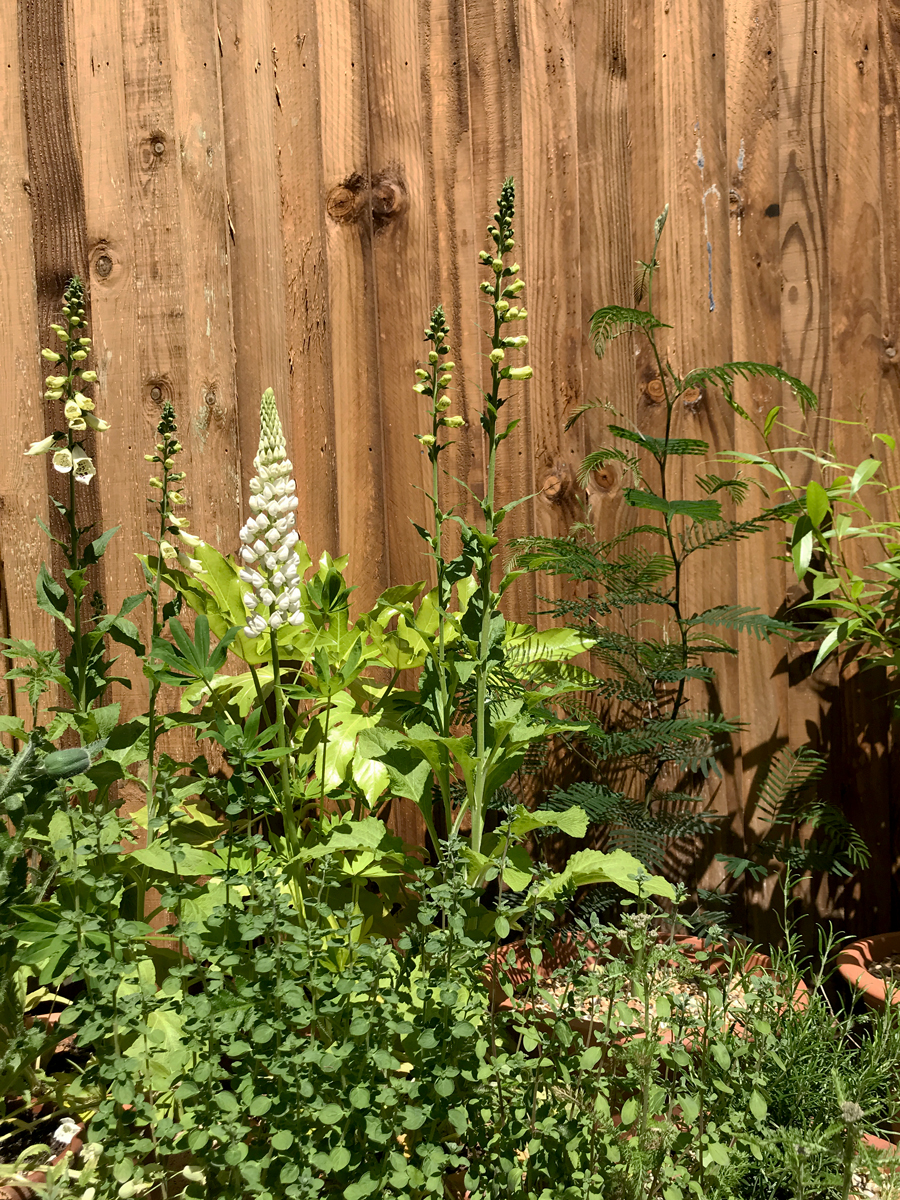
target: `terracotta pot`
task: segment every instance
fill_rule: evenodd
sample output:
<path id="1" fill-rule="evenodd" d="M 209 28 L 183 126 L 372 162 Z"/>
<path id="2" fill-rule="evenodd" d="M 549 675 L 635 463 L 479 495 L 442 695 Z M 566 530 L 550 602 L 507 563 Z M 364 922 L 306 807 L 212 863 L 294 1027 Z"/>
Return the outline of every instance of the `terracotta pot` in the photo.
<path id="1" fill-rule="evenodd" d="M 0 1184 L 0 1200 L 32 1200 L 36 1193 L 28 1184 L 34 1183 L 39 1184 L 45 1182 L 47 1170 L 60 1162 L 69 1155 L 76 1155 L 81 1151 L 83 1143 L 80 1136 L 77 1135 L 55 1155 L 45 1167 L 26 1172 L 20 1177 L 27 1182 L 20 1184 Z M 79 1126 L 80 1131 L 84 1128 Z"/>
<path id="2" fill-rule="evenodd" d="M 900 932 L 893 932 L 855 941 L 841 950 L 837 959 L 838 968 L 841 974 L 855 990 L 859 992 L 867 1005 L 878 1010 L 883 1010 L 886 1004 L 887 988 L 888 981 L 872 973 L 870 967 L 874 964 L 900 952 Z M 900 1003 L 900 979 L 893 991 L 892 1003 Z"/>

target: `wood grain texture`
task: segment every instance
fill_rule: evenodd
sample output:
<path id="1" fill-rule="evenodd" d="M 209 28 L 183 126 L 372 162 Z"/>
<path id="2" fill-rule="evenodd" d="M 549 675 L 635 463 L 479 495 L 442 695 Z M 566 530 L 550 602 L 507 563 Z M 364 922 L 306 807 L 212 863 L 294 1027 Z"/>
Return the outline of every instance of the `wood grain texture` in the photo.
<path id="1" fill-rule="evenodd" d="M 258 429 L 258 401 L 264 389 L 273 387 L 291 454 L 295 452 L 290 392 L 285 283 L 285 247 L 282 241 L 281 196 L 273 184 L 279 172 L 275 135 L 276 121 L 281 106 L 278 85 L 278 51 L 273 45 L 269 0 L 218 0 L 216 9 L 227 198 L 227 240 L 224 248 L 230 260 L 239 441 L 241 448 L 241 495 L 245 506 L 254 457 L 248 453 Z"/>
<path id="2" fill-rule="evenodd" d="M 882 354 L 881 207 L 878 5 L 874 0 L 850 6 L 831 1 L 826 7 L 827 87 L 825 97 L 827 148 L 830 294 L 830 358 L 833 416 L 838 404 L 845 422 L 833 430 L 840 460 L 856 463 L 874 451 L 871 435 L 878 416 Z M 842 765 L 840 801 L 872 850 L 872 865 L 845 899 L 844 918 L 852 928 L 884 927 L 890 916 L 893 866 L 890 842 L 891 779 L 887 711 L 873 702 L 879 685 L 873 673 L 847 674 L 832 715 L 840 725 L 833 752 Z M 861 785 L 869 789 L 865 804 L 860 804 Z"/>
<path id="3" fill-rule="evenodd" d="M 412 390 L 415 370 L 425 357 L 422 334 L 437 298 L 429 296 L 427 262 L 429 257 L 427 204 L 431 191 L 427 178 L 421 89 L 422 63 L 416 0 L 398 0 L 393 5 L 363 5 L 368 114 L 371 210 L 373 223 L 372 252 L 377 350 L 376 388 L 380 397 L 384 455 L 383 494 L 385 529 L 389 531 L 388 578 L 412 580 L 434 574 L 423 553 L 424 543 L 412 525 L 431 526 L 431 506 L 427 498 L 432 478 L 427 454 L 413 435 L 431 431 L 422 400 Z"/>
<path id="4" fill-rule="evenodd" d="M 727 177 L 732 278 L 732 352 L 736 360 L 777 363 L 781 355 L 781 278 L 780 274 L 777 3 L 773 0 L 749 4 L 729 1 L 725 7 Z M 757 812 L 759 791 L 775 754 L 788 744 L 792 701 L 785 643 L 776 637 L 770 644 L 740 637 L 739 694 L 733 708 L 746 724 L 739 737 L 744 826 L 734 829 L 730 852 L 738 853 L 768 832 L 768 822 Z M 736 545 L 737 603 L 775 614 L 783 606 L 787 584 L 784 564 L 776 560 L 782 549 L 784 530 L 777 525 Z M 782 402 L 782 386 L 764 379 L 740 382 L 735 397 L 758 424 L 771 407 Z M 774 874 L 758 887 L 746 883 L 743 896 L 748 925 L 759 938 L 778 934 L 765 924 L 777 878 Z M 756 454 L 763 448 L 752 426 L 740 421 L 735 426 L 735 447 Z M 749 516 L 765 504 L 765 496 L 754 490 L 738 514 Z M 766 473 L 743 467 L 742 473 L 766 487 Z"/>
<path id="5" fill-rule="evenodd" d="M 476 237 L 474 254 L 492 245 L 487 235 L 504 179 L 511 176 L 517 183 L 516 219 L 513 223 L 521 246 L 526 163 L 523 154 L 522 102 L 523 52 L 519 22 L 521 6 L 508 0 L 465 0 L 468 57 L 469 105 L 472 148 L 473 195 Z M 535 490 L 534 455 L 531 425 L 527 419 L 501 447 L 497 462 L 497 504 L 531 495 Z M 507 594 L 507 614 L 519 620 L 530 621 L 537 606 L 535 579 L 525 576 Z M 478 497 L 483 497 L 486 484 L 486 462 L 483 438 L 474 438 L 472 464 L 467 480 Z M 501 527 L 504 540 L 532 528 L 533 502 L 521 505 Z M 481 338 L 481 363 L 467 362 L 465 367 L 486 391 L 491 384 L 486 339 Z M 521 296 L 528 312 L 540 281 L 530 277 L 528 258 L 521 256 L 522 274 L 527 286 Z M 483 331 L 490 329 L 491 318 L 487 307 L 479 306 L 479 328 Z M 516 326 L 516 332 L 530 337 L 530 351 L 536 342 L 528 320 Z M 527 403 L 533 381 L 519 390 L 515 407 Z M 528 169 L 542 170 L 544 164 L 535 162 Z M 478 411 L 472 414 L 474 429 Z M 521 409 L 509 415 L 522 416 Z"/>
<path id="6" fill-rule="evenodd" d="M 370 159 L 364 9 L 358 0 L 330 0 L 315 5 L 319 56 L 320 131 L 325 192 L 319 199 L 325 208 L 329 291 L 329 313 L 333 331 L 331 353 L 337 468 L 339 549 L 350 556 L 352 577 L 360 585 L 354 599 L 365 609 L 388 583 L 391 533 L 385 519 L 385 429 L 378 385 L 380 356 L 372 243 L 373 235 L 371 185 L 374 168 Z"/>
<path id="7" fill-rule="evenodd" d="M 44 462 L 23 457 L 25 448 L 45 435 L 44 410 L 35 278 L 32 214 L 33 193 L 29 175 L 28 146 L 21 80 L 20 45 L 16 23 L 8 20 L 0 26 L 0 69 L 3 81 L 0 91 L 0 126 L 5 131 L 0 143 L 0 283 L 7 340 L 6 353 L 9 395 L 3 432 L 3 451 L 0 455 L 0 607 L 5 634 L 33 640 L 40 646 L 52 645 L 53 632 L 49 618 L 33 604 L 35 574 L 47 552 L 45 539 L 34 519 L 49 520 Z M 7 714 L 22 707 L 11 685 L 4 689 L 4 710 Z"/>
<path id="8" fill-rule="evenodd" d="M 536 375 L 524 389 L 513 390 L 513 404 L 519 404 L 518 390 L 523 392 L 531 458 L 531 482 L 525 488 L 537 494 L 532 513 L 521 510 L 520 532 L 560 537 L 584 515 L 576 479 L 585 448 L 583 426 L 565 431 L 567 417 L 583 402 L 582 359 L 582 301 L 580 272 L 572 268 L 581 258 L 576 71 L 576 35 L 572 0 L 545 3 L 528 0 L 520 6 L 522 81 L 523 178 L 519 190 L 519 240 L 527 287 L 524 293 L 532 329 L 541 333 L 528 346 L 528 360 Z M 572 594 L 572 588 L 556 578 L 541 580 L 540 592 L 549 598 Z"/>
<path id="9" fill-rule="evenodd" d="M 98 472 L 92 486 L 97 489 L 103 511 L 116 514 L 114 522 L 123 526 L 104 554 L 108 607 L 141 590 L 143 582 L 132 529 L 151 529 L 147 479 L 153 473 L 143 459 L 156 442 L 153 405 L 132 402 L 142 393 L 137 348 L 137 297 L 135 283 L 135 243 L 131 189 L 131 149 L 127 129 L 120 9 L 106 0 L 91 0 L 88 17 L 78 28 L 76 43 L 77 96 L 84 158 L 85 205 L 94 352 L 91 363 L 100 377 L 94 390 L 97 414 L 109 421 L 111 429 L 97 438 Z M 125 654 L 119 664 L 132 683 L 132 690 L 122 696 L 127 716 L 143 712 L 147 689 L 140 662 Z M 149 634 L 149 614 L 142 608 L 133 614 L 146 639 Z"/>
<path id="10" fill-rule="evenodd" d="M 280 223 L 286 309 L 285 313 L 292 430 L 292 454 L 298 485 L 298 528 L 316 560 L 323 551 L 339 554 L 339 527 L 334 388 L 332 380 L 332 331 L 327 250 L 324 168 L 321 136 L 320 55 L 315 3 L 306 0 L 299 5 L 273 0 L 271 13 L 275 135 L 279 185 Z"/>
<path id="11" fill-rule="evenodd" d="M 480 451 L 481 361 L 484 345 L 481 327 L 486 313 L 478 284 L 484 273 L 476 257 L 481 245 L 482 215 L 475 212 L 466 11 L 456 0 L 434 0 L 420 7 L 419 21 L 422 62 L 421 70 L 423 146 L 427 164 L 428 284 L 432 304 L 442 303 L 450 331 L 451 358 L 457 365 L 451 390 L 452 413 L 462 415 L 468 424 L 454 433 L 452 446 L 441 455 L 440 502 L 445 510 L 454 506 L 470 520 L 474 514 L 470 496 L 457 481 L 470 485 L 472 465 Z M 450 555 L 458 552 L 459 538 L 453 522 L 446 526 L 446 544 Z"/>
<path id="12" fill-rule="evenodd" d="M 663 331 L 673 367 L 682 376 L 694 365 L 711 365 L 731 360 L 731 288 L 726 125 L 721 119 L 725 106 L 725 38 L 723 9 L 686 0 L 672 0 L 659 19 L 656 63 L 661 165 L 666 200 L 672 205 L 660 249 L 664 302 L 655 310 L 675 328 Z M 736 551 L 732 543 L 695 553 L 685 564 L 682 610 L 688 614 L 736 602 Z M 670 429 L 675 437 L 699 438 L 709 444 L 711 456 L 734 445 L 734 415 L 717 391 L 705 388 L 698 397 L 677 400 Z M 721 756 L 722 777 L 705 781 L 702 788 L 709 807 L 722 815 L 722 839 L 742 832 L 741 774 L 736 737 L 732 737 L 730 749 Z M 739 693 L 738 663 L 732 658 L 718 654 L 709 660 L 716 673 L 714 682 L 688 691 L 690 708 L 734 717 Z M 704 839 L 700 860 L 689 850 L 686 862 L 679 851 L 669 857 L 703 875 L 706 887 L 718 884 L 722 872 L 713 855 L 722 848 L 719 837 Z M 696 499 L 701 494 L 693 479 L 703 460 L 684 458 L 668 463 L 670 493 Z M 730 505 L 725 501 L 722 514 L 731 517 Z"/>
<path id="13" fill-rule="evenodd" d="M 635 366 L 635 339 L 620 337 L 608 347 L 601 362 L 594 353 L 589 337 L 591 315 L 600 307 L 610 304 L 632 304 L 634 241 L 632 218 L 627 23 L 628 7 L 626 0 L 576 0 L 573 9 L 575 32 L 575 76 L 577 95 L 581 302 L 580 353 L 582 368 L 582 402 L 614 406 L 619 420 L 634 424 L 639 394 Z M 586 490 L 597 535 L 609 538 L 634 521 L 634 510 L 625 505 L 621 465 L 611 463 L 591 475 Z M 607 408 L 599 408 L 582 418 L 586 449 L 595 449 L 610 442 L 605 428 L 614 418 Z"/>
<path id="14" fill-rule="evenodd" d="M 70 15 L 66 0 L 22 0 L 18 5 L 19 81 L 24 110 L 28 165 L 27 182 L 31 205 L 31 239 L 38 334 L 41 346 L 59 345 L 48 326 L 58 319 L 63 291 L 73 275 L 85 279 L 87 256 L 82 162 L 74 96 Z M 97 489 L 78 488 L 79 523 L 100 527 L 102 520 Z M 44 471 L 43 487 L 57 500 L 68 501 L 68 483 L 44 457 L 37 469 Z M 44 435 L 61 424 L 58 410 L 44 403 Z M 57 546 L 45 552 L 56 578 L 61 578 L 64 561 Z M 50 527 L 57 537 L 65 536 L 65 527 L 55 507 L 50 509 Z M 103 591 L 103 566 L 91 572 L 90 585 Z M 57 624 L 53 633 L 61 650 L 65 645 L 63 626 Z M 84 438 L 86 451 L 95 458 L 94 437 Z M 87 296 L 85 309 L 90 319 L 90 304 Z M 39 487 L 36 471 L 31 486 Z M 13 453 L 21 453 L 21 444 Z"/>

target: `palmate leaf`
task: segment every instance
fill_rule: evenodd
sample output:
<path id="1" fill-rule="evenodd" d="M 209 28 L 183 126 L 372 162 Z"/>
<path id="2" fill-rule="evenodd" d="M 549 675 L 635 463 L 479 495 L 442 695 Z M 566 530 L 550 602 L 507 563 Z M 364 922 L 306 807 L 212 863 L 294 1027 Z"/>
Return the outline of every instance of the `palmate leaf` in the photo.
<path id="1" fill-rule="evenodd" d="M 609 342 L 622 334 L 638 331 L 647 334 L 658 328 L 671 328 L 649 312 L 640 309 L 611 305 L 598 310 L 591 316 L 590 336 L 593 347 L 598 357 L 602 357 Z"/>
<path id="2" fill-rule="evenodd" d="M 722 605 L 711 608 L 684 620 L 681 624 L 686 628 L 700 626 L 723 626 L 740 632 L 751 633 L 759 640 L 770 642 L 772 636 L 793 637 L 799 632 L 796 626 L 761 613 L 751 607 Z"/>
<path id="3" fill-rule="evenodd" d="M 733 400 L 733 389 L 736 379 L 741 378 L 766 377 L 773 378 L 788 385 L 796 397 L 803 411 L 815 411 L 817 407 L 817 398 L 815 392 L 801 381 L 780 368 L 771 364 L 744 361 L 726 363 L 712 368 L 700 368 L 692 371 L 682 380 L 682 390 L 712 384 L 720 388 L 731 407 L 742 416 L 746 418 L 748 414 Z"/>

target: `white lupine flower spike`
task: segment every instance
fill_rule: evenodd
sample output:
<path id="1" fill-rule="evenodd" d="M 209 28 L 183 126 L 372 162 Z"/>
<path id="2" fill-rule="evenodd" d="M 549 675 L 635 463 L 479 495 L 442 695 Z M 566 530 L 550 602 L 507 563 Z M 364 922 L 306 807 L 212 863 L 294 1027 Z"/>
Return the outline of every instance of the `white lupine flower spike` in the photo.
<path id="1" fill-rule="evenodd" d="M 298 535 L 294 529 L 297 505 L 296 487 L 273 392 L 268 388 L 262 396 L 259 451 L 254 461 L 255 476 L 251 480 L 249 506 L 252 513 L 240 532 L 242 547 L 239 555 L 245 566 L 238 574 L 251 590 L 244 595 L 244 602 L 249 614 L 244 633 L 248 638 L 255 638 L 286 623 L 296 626 L 303 622 L 300 588 L 295 584 L 299 577 L 300 559 L 297 551 Z"/>

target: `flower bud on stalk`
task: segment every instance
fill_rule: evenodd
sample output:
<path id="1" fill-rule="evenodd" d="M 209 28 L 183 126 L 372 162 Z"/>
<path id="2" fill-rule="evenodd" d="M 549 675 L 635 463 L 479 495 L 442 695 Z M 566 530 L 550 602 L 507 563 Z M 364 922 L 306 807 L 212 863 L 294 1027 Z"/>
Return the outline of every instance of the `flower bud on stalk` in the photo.
<path id="1" fill-rule="evenodd" d="M 98 381 L 97 372 L 83 369 L 80 364 L 86 360 L 91 346 L 91 338 L 76 335 L 84 329 L 83 287 L 78 279 L 72 279 L 66 288 L 62 310 L 66 324 L 51 324 L 51 328 L 65 348 L 62 354 L 48 348 L 41 349 L 41 356 L 49 363 L 62 365 L 67 373 L 47 375 L 44 396 L 50 402 L 62 402 L 67 429 L 65 433 L 56 432 L 32 444 L 24 453 L 33 456 L 54 452 L 52 462 L 54 469 L 85 485 L 96 475 L 95 465 L 81 443 L 73 436 L 92 430 L 97 434 L 111 428 L 107 422 L 91 415 L 95 406 L 94 401 L 85 394 L 83 388 Z"/>
<path id="2" fill-rule="evenodd" d="M 255 476 L 251 479 L 249 504 L 252 514 L 241 530 L 241 558 L 244 564 L 238 576 L 253 589 L 244 595 L 244 604 L 251 615 L 244 629 L 245 636 L 253 638 L 284 624 L 299 625 L 305 619 L 301 607 L 300 578 L 300 558 L 296 548 L 299 538 L 294 528 L 297 506 L 296 483 L 292 476 L 292 464 L 286 455 L 286 446 L 273 391 L 267 388 L 262 397 L 259 450 L 254 461 Z"/>

